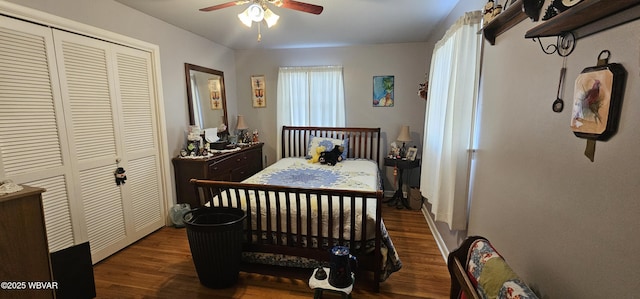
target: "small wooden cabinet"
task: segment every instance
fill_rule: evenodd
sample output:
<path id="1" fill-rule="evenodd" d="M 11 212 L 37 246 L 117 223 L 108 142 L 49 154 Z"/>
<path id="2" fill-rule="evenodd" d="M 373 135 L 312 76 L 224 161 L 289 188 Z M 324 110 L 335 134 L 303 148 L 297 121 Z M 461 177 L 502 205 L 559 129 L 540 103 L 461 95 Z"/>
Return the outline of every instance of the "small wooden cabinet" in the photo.
<path id="1" fill-rule="evenodd" d="M 258 143 L 244 147 L 237 151 L 228 152 L 219 154 L 206 158 L 185 158 L 177 157 L 173 159 L 175 178 L 176 183 L 177 203 L 188 203 L 192 208 L 201 206 L 203 204 L 196 199 L 193 186 L 189 182 L 192 178 L 225 181 L 232 181 L 236 182 L 241 181 L 249 177 L 263 169 L 262 154 L 263 143 Z"/>
<path id="2" fill-rule="evenodd" d="M 51 265 L 44 216 L 41 194 L 45 189 L 23 186 L 23 190 L 5 195 L 0 195 L 0 234 L 1 238 L 0 247 L 0 260 L 2 264 L 0 268 L 0 281 L 4 284 L 0 290 L 0 298 L 54 298 L 54 285 L 39 289 L 28 284 L 30 282 L 48 282 L 55 283 L 52 276 Z"/>

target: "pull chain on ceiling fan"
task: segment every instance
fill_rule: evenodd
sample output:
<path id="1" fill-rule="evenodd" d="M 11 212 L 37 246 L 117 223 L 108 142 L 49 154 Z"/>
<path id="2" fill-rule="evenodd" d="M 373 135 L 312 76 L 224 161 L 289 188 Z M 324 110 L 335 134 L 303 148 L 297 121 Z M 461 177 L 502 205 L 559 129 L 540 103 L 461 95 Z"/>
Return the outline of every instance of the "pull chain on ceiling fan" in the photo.
<path id="1" fill-rule="evenodd" d="M 263 19 L 269 28 L 275 25 L 280 17 L 269 9 L 266 4 L 269 3 L 276 6 L 309 13 L 319 15 L 323 10 L 322 6 L 291 0 L 244 0 L 242 1 L 234 1 L 199 9 L 205 12 L 217 10 L 233 6 L 243 5 L 248 3 L 252 3 L 242 13 L 238 14 L 238 17 L 242 23 L 250 28 L 253 22 L 258 23 L 258 41 L 261 41 L 260 25 Z"/>

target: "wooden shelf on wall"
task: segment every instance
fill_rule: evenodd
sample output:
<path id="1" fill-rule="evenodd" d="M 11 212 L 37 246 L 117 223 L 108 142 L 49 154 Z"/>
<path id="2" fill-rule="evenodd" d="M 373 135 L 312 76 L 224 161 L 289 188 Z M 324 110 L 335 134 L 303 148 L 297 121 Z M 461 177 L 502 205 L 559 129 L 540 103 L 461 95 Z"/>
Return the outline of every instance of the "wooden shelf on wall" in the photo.
<path id="1" fill-rule="evenodd" d="M 491 45 L 495 45 L 495 41 L 496 37 L 519 23 L 523 20 L 527 18 L 526 14 L 522 10 L 522 0 L 518 0 L 512 4 L 504 11 L 497 16 L 490 22 L 484 26 L 482 30 L 485 38 Z"/>
<path id="2" fill-rule="evenodd" d="M 564 32 L 573 32 L 576 38 L 581 38 L 630 21 L 640 18 L 640 0 L 584 0 L 578 4 L 526 32 L 525 38 L 533 38 L 540 37 L 557 36 Z"/>

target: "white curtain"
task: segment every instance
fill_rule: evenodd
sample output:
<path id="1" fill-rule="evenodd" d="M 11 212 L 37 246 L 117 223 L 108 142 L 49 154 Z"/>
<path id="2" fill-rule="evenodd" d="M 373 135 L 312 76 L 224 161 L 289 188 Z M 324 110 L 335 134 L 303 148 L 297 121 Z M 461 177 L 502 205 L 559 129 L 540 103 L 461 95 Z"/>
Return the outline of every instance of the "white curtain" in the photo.
<path id="1" fill-rule="evenodd" d="M 454 24 L 434 47 L 429 78 L 428 102 L 425 114 L 425 133 L 421 173 L 421 193 L 431 204 L 435 220 L 446 222 L 451 230 L 466 230 L 468 200 L 470 159 L 472 146 L 474 117 L 478 89 L 481 49 L 480 21 L 482 16 L 480 11 L 467 13 Z"/>
<path id="2" fill-rule="evenodd" d="M 346 123 L 343 78 L 343 71 L 341 66 L 318 66 L 314 67 L 279 67 L 277 98 L 277 117 L 278 145 L 281 141 L 281 129 L 283 125 L 300 126 L 313 126 L 344 127 Z M 281 157 L 280 146 L 278 146 L 277 158 Z"/>

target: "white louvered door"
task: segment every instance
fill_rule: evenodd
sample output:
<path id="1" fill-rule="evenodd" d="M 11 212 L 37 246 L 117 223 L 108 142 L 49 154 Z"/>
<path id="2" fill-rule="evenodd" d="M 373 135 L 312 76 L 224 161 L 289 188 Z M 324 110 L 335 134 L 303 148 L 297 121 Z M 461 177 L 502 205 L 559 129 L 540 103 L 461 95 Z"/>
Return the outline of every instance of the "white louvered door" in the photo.
<path id="1" fill-rule="evenodd" d="M 54 252 L 90 240 L 93 263 L 99 261 L 164 225 L 164 199 L 158 140 L 156 106 L 151 55 L 147 52 L 0 16 L 0 178 L 8 178 L 17 183 L 47 188 L 43 198 L 50 251 Z M 118 166 L 126 168 L 128 181 L 119 187 L 115 182 L 114 172 Z"/>
<path id="2" fill-rule="evenodd" d="M 159 173 L 158 147 L 155 135 L 153 94 L 150 57 L 149 53 L 61 31 L 54 30 L 54 39 L 66 118 L 70 141 L 76 146 L 70 148 L 71 155 L 77 159 L 71 163 L 77 171 L 87 230 L 94 262 L 103 259 L 165 224 L 162 216 L 162 198 Z M 127 182 L 117 186 L 113 174 L 117 167 L 123 167 L 127 172 Z"/>
<path id="3" fill-rule="evenodd" d="M 51 28 L 0 16 L 0 178 L 12 179 L 16 183 L 42 187 L 48 191 L 42 194 L 49 245 L 51 253 L 73 245 L 85 234 L 82 229 L 84 224 L 71 216 L 73 210 L 78 210 L 79 205 L 71 199 L 75 198 L 73 179 L 66 129 L 63 118 L 61 97 L 51 31 Z"/>
<path id="4" fill-rule="evenodd" d="M 114 54 L 115 78 L 119 112 L 122 136 L 123 156 L 123 165 L 127 171 L 128 180 L 125 185 L 129 200 L 125 201 L 125 215 L 129 229 L 128 233 L 133 241 L 137 240 L 164 225 L 162 206 L 164 197 L 162 193 L 160 171 L 158 134 L 157 129 L 154 125 L 155 113 L 153 80 L 151 66 L 151 58 L 149 53 L 121 46 L 111 45 Z"/>
<path id="5" fill-rule="evenodd" d="M 108 43 L 61 31 L 54 29 L 54 40 L 62 93 L 64 110 L 70 143 L 70 154 L 74 158 L 71 162 L 79 191 L 93 260 L 99 260 L 128 245 L 124 214 L 124 188 L 115 184 L 114 173 L 122 154 L 116 105 L 114 81 L 112 70 L 109 66 L 111 58 Z"/>

